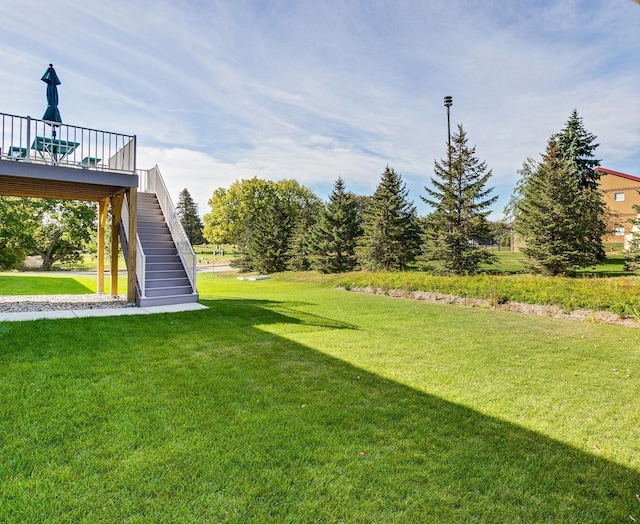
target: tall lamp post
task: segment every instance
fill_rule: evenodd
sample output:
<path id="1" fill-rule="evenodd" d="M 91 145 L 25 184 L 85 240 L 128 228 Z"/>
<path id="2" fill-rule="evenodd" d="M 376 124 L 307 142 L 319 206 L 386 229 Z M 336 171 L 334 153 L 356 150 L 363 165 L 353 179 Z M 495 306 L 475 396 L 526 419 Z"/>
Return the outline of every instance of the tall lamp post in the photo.
<path id="1" fill-rule="evenodd" d="M 450 108 L 453 104 L 453 100 L 452 96 L 444 96 L 444 105 L 447 109 L 447 118 L 448 140 L 448 169 L 451 170 L 451 143 L 450 120 Z"/>

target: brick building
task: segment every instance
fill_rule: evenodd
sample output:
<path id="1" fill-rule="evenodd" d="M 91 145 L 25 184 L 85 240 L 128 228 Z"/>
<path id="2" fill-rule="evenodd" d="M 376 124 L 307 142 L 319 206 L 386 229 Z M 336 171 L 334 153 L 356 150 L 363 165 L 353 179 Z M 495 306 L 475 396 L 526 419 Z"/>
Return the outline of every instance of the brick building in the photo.
<path id="1" fill-rule="evenodd" d="M 605 201 L 608 208 L 613 214 L 611 221 L 611 225 L 613 230 L 613 235 L 605 238 L 604 242 L 623 242 L 626 235 L 629 235 L 633 226 L 628 220 L 637 218 L 638 212 L 633 209 L 633 205 L 640 205 L 640 177 L 635 176 L 600 167 L 595 170 L 600 173 L 601 177 L 599 181 L 599 185 L 601 190 L 604 194 Z"/>

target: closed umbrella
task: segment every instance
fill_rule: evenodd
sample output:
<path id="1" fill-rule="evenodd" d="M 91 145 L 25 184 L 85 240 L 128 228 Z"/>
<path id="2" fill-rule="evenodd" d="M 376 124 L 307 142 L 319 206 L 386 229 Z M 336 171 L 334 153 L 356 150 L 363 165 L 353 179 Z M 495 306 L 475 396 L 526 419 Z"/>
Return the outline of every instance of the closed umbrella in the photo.
<path id="1" fill-rule="evenodd" d="M 61 84 L 61 83 L 51 63 L 49 67 L 46 71 L 41 80 L 47 83 L 47 108 L 43 116 L 43 120 L 53 123 L 62 123 L 61 116 L 58 107 L 58 95 L 57 86 Z"/>

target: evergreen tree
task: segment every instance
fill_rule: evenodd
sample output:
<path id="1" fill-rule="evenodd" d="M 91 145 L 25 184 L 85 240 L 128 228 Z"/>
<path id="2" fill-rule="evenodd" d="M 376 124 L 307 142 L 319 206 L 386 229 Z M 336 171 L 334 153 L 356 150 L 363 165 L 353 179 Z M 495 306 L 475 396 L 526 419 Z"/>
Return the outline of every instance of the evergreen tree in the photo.
<path id="1" fill-rule="evenodd" d="M 176 209 L 177 214 L 180 220 L 186 235 L 192 245 L 204 244 L 203 231 L 203 224 L 198 212 L 198 206 L 192 198 L 188 190 L 185 188 L 180 192 Z"/>
<path id="2" fill-rule="evenodd" d="M 553 136 L 549 142 L 541 163 L 529 175 L 526 183 L 521 190 L 522 198 L 517 203 L 515 209 L 515 229 L 525 244 L 522 250 L 528 259 L 527 266 L 533 271 L 554 275 L 571 273 L 574 269 L 594 263 L 598 260 L 592 250 L 588 248 L 590 236 L 581 223 L 579 214 L 584 206 L 583 198 L 585 191 L 573 168 L 573 163 L 563 157 Z"/>
<path id="3" fill-rule="evenodd" d="M 338 273 L 352 270 L 357 266 L 356 249 L 356 242 L 362 231 L 360 224 L 358 205 L 353 194 L 346 192 L 344 181 L 340 176 L 334 184 L 327 206 L 321 210 L 317 224 L 311 231 L 312 267 L 317 270 L 326 273 Z"/>
<path id="4" fill-rule="evenodd" d="M 574 110 L 564 129 L 550 138 L 541 163 L 528 161 L 520 172 L 522 176 L 510 204 L 515 218 L 514 229 L 526 246 L 521 249 L 528 258 L 527 266 L 532 270 L 553 275 L 572 273 L 575 269 L 596 263 L 605 256 L 602 240 L 607 231 L 607 209 L 602 195 L 597 186 L 598 174 L 593 170 L 600 163 L 593 158 L 595 136 L 584 130 L 580 118 Z"/>
<path id="5" fill-rule="evenodd" d="M 477 272 L 481 263 L 491 263 L 494 259 L 494 255 L 479 246 L 479 242 L 490 236 L 490 229 L 487 221 L 488 207 L 495 202 L 497 197 L 488 197 L 493 188 L 485 188 L 491 173 L 485 162 L 480 162 L 475 155 L 475 147 L 469 148 L 465 131 L 460 124 L 457 133 L 453 135 L 449 158 L 435 163 L 434 173 L 437 178 L 431 178 L 433 189 L 425 187 L 428 197 L 421 197 L 424 202 L 432 206 L 435 210 L 426 222 L 421 260 L 428 265 L 434 262 L 441 265 L 445 272 L 457 274 L 473 274 Z"/>
<path id="6" fill-rule="evenodd" d="M 637 218 L 628 220 L 635 226 L 632 230 L 632 236 L 626 251 L 624 269 L 627 271 L 634 271 L 640 269 L 640 205 L 633 205 L 633 208 L 638 214 Z"/>
<path id="7" fill-rule="evenodd" d="M 363 222 L 363 233 L 358 240 L 357 253 L 358 260 L 364 267 L 374 270 L 396 270 L 403 269 L 414 260 L 419 251 L 420 239 L 419 227 L 415 208 L 412 202 L 408 202 L 408 190 L 400 175 L 387 166 L 382 176 L 381 180 L 364 213 Z"/>
<path id="8" fill-rule="evenodd" d="M 576 198 L 576 202 L 581 205 L 577 208 L 576 235 L 580 240 L 580 248 L 585 254 L 585 266 L 606 258 L 602 239 L 607 233 L 607 226 L 609 214 L 603 195 L 599 190 L 598 184 L 601 174 L 594 169 L 600 165 L 600 161 L 593 156 L 598 146 L 595 135 L 585 130 L 582 119 L 574 109 L 563 130 L 554 136 L 562 157 L 569 165 L 573 176 L 577 178 L 580 190 Z"/>
<path id="9" fill-rule="evenodd" d="M 251 262 L 251 269 L 263 273 L 272 273 L 284 271 L 287 266 L 290 256 L 289 244 L 293 231 L 295 219 L 288 211 L 282 200 L 281 196 L 276 194 L 271 204 L 263 215 L 250 226 L 251 233 L 245 247 L 247 256 Z"/>
<path id="10" fill-rule="evenodd" d="M 299 214 L 290 240 L 289 257 L 287 264 L 288 269 L 295 271 L 306 271 L 311 269 L 311 257 L 313 250 L 310 233 L 316 225 L 320 213 L 322 209 L 322 203 L 316 200 L 311 200 L 304 205 Z"/>
<path id="11" fill-rule="evenodd" d="M 577 178 L 581 187 L 584 188 L 596 189 L 600 174 L 594 169 L 600 165 L 600 160 L 594 158 L 594 153 L 599 144 L 594 143 L 596 136 L 585 129 L 581 118 L 578 114 L 577 110 L 574 109 L 561 132 L 555 135 L 555 141 L 561 154 L 564 159 L 573 161 L 575 163 L 573 175 Z"/>

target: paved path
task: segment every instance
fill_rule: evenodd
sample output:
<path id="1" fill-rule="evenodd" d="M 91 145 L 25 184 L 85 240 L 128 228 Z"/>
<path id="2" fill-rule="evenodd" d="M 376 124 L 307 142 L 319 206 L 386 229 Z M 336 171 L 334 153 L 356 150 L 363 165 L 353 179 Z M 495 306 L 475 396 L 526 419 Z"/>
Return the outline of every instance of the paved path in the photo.
<path id="1" fill-rule="evenodd" d="M 199 303 L 188 303 L 159 306 L 94 309 L 68 310 L 40 311 L 28 312 L 0 313 L 0 322 L 13 321 L 22 321 L 42 319 L 79 318 L 133 315 L 142 315 L 162 313 L 168 313 L 200 310 L 209 308 Z"/>

